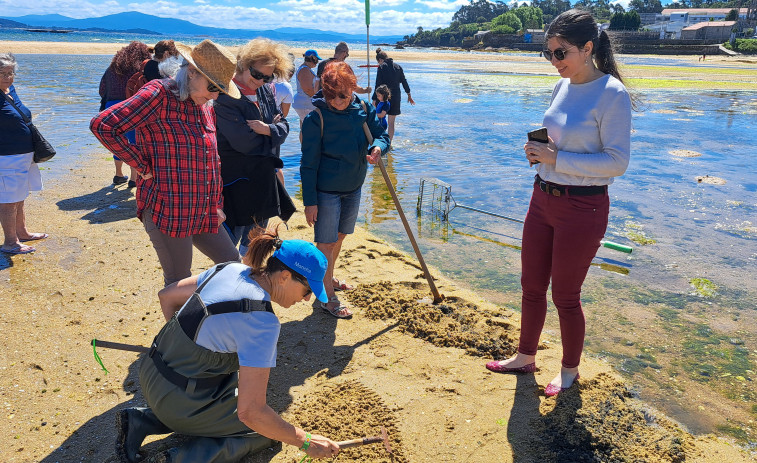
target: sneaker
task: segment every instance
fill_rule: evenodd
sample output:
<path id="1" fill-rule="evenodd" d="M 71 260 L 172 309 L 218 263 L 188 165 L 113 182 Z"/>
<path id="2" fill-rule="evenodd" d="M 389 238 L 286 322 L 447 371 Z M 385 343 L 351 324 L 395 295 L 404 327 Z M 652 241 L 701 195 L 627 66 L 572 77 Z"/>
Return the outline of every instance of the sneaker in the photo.
<path id="1" fill-rule="evenodd" d="M 128 179 L 128 177 L 124 176 L 119 176 L 117 175 L 113 177 L 113 183 L 114 185 L 118 185 L 122 184 L 127 183 Z"/>

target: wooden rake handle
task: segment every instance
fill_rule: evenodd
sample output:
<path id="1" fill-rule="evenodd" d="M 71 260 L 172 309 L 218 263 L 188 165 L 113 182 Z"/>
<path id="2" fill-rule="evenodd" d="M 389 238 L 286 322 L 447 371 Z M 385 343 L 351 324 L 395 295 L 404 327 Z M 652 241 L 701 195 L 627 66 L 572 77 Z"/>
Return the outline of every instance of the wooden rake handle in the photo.
<path id="1" fill-rule="evenodd" d="M 361 438 L 354 439 L 345 441 L 337 442 L 340 448 L 347 448 L 382 442 L 383 442 L 385 448 L 388 453 L 392 454 L 392 449 L 389 443 L 388 434 L 385 427 L 381 426 L 381 436 L 376 436 Z"/>

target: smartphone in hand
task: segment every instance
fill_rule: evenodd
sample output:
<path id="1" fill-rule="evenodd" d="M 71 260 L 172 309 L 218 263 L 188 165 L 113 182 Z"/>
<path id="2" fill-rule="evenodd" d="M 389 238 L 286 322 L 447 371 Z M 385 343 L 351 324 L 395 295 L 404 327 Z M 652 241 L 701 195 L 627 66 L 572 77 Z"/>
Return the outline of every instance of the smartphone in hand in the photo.
<path id="1" fill-rule="evenodd" d="M 549 143 L 547 128 L 542 126 L 541 128 L 528 132 L 527 137 L 528 135 L 528 141 L 535 141 L 543 143 Z M 539 163 L 539 161 L 534 161 L 529 163 L 532 167 L 535 164 Z"/>

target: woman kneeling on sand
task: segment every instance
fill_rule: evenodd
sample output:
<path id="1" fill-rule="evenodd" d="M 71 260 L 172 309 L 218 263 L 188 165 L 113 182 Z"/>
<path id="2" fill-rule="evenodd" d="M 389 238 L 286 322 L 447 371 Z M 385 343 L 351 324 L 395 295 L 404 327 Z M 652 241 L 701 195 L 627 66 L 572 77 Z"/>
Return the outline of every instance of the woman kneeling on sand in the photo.
<path id="1" fill-rule="evenodd" d="M 333 272 L 343 241 L 347 235 L 353 233 L 360 204 L 361 191 L 366 175 L 368 162 L 375 165 L 381 154 L 386 153 L 389 145 L 389 138 L 377 117 L 374 107 L 352 94 L 357 87 L 356 77 L 348 64 L 335 60 L 327 66 L 321 78 L 322 89 L 313 96 L 313 103 L 316 109 L 305 118 L 302 128 L 302 148 L 301 171 L 303 199 L 307 224 L 314 227 L 315 241 L 318 247 L 328 257 L 328 267 L 324 282 L 329 299 L 327 304 L 316 301 L 314 307 L 319 307 L 338 318 L 348 318 L 352 316 L 351 310 L 341 304 L 335 293 L 335 289 L 349 289 L 345 283 L 333 278 Z M 369 143 L 363 127 L 370 131 L 373 141 Z"/>
<path id="2" fill-rule="evenodd" d="M 243 263 L 220 264 L 197 276 L 184 279 L 161 290 L 159 294 L 162 311 L 168 321 L 154 340 L 148 356 L 142 360 L 139 373 L 141 388 L 150 408 L 127 408 L 117 413 L 118 436 L 116 450 L 121 462 L 138 462 L 138 450 L 147 435 L 175 432 L 196 437 L 159 455 L 157 461 L 238 462 L 247 455 L 269 447 L 279 441 L 298 447 L 312 458 L 335 457 L 340 447 L 329 438 L 309 433 L 283 420 L 266 402 L 266 392 L 271 368 L 275 366 L 280 323 L 273 311 L 271 301 L 286 309 L 314 293 L 319 300 L 327 301 L 322 281 L 327 267 L 327 259 L 313 244 L 300 240 L 281 241 L 276 233 L 268 230 L 253 239 Z"/>

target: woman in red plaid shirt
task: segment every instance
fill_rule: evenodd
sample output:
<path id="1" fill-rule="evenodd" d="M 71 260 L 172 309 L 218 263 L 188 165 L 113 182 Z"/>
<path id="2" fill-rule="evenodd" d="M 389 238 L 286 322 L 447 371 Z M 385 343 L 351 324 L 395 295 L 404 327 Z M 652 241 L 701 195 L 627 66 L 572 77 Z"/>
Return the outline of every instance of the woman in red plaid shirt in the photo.
<path id="1" fill-rule="evenodd" d="M 241 97 L 237 87 L 230 84 L 235 68 L 235 58 L 229 51 L 207 39 L 193 49 L 180 44 L 175 45 L 185 60 L 175 78 L 150 81 L 132 97 L 105 110 L 92 120 L 90 128 L 102 144 L 139 173 L 137 188 L 137 215 L 143 223 L 156 251 L 164 273 L 165 286 L 191 275 L 192 249 L 193 245 L 216 263 L 241 260 L 226 231 L 218 231 L 224 220 L 220 166 L 216 140 L 215 113 L 208 101 L 216 99 L 221 91 L 235 98 Z M 130 144 L 124 134 L 132 129 L 137 131 L 137 145 Z"/>

